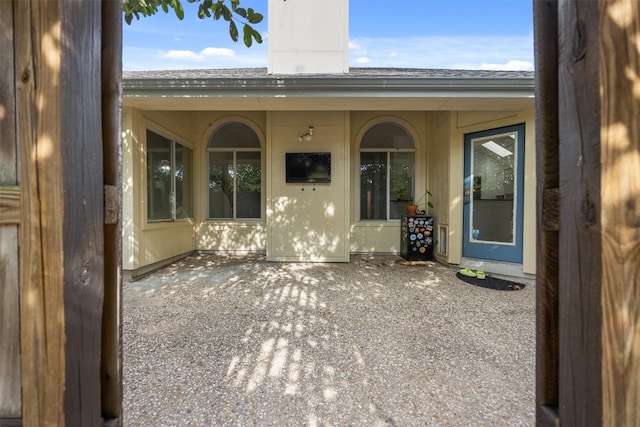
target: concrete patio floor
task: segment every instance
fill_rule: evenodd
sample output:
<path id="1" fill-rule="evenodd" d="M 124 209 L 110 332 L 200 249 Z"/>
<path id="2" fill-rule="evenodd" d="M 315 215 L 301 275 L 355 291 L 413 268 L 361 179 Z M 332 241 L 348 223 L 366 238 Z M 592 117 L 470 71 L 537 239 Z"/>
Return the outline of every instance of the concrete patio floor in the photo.
<path id="1" fill-rule="evenodd" d="M 353 256 L 351 263 L 270 263 L 258 255 L 234 256 L 195 254 L 137 281 L 123 285 L 124 420 L 125 426 L 415 426 L 534 426 L 535 340 L 535 286 L 516 291 L 497 291 L 473 286 L 455 278 L 456 270 L 435 262 L 407 266 L 394 256 L 375 257 Z"/>

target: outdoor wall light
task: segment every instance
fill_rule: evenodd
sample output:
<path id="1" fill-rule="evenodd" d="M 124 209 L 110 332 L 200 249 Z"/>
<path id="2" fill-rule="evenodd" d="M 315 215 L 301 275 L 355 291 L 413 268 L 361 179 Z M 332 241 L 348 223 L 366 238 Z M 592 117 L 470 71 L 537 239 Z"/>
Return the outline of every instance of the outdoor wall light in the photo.
<path id="1" fill-rule="evenodd" d="M 307 132 L 297 138 L 298 140 L 298 142 L 304 142 L 302 141 L 310 142 L 312 139 L 314 128 L 313 126 L 309 126 Z"/>

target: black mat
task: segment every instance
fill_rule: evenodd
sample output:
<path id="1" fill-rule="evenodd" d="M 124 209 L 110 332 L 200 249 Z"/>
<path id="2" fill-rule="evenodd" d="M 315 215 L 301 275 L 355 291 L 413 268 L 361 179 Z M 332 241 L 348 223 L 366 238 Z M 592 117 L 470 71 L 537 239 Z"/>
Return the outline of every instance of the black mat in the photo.
<path id="1" fill-rule="evenodd" d="M 492 277 L 486 276 L 486 279 L 479 279 L 475 277 L 471 277 L 463 275 L 459 272 L 455 274 L 459 279 L 465 282 L 473 285 L 495 290 L 508 291 L 519 290 L 524 289 L 526 285 Z"/>

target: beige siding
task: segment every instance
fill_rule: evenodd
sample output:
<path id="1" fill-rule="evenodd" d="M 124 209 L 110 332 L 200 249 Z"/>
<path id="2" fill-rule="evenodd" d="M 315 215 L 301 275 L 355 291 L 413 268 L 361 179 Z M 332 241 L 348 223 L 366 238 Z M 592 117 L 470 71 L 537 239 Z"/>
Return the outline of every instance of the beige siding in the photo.
<path id="1" fill-rule="evenodd" d="M 268 259 L 282 261 L 348 261 L 350 253 L 400 253 L 400 221 L 359 221 L 359 141 L 368 128 L 380 122 L 392 121 L 406 127 L 416 143 L 416 195 L 430 189 L 435 207 L 430 213 L 436 218 L 436 225 L 448 226 L 448 250 L 446 254 L 435 253 L 438 258 L 451 264 L 460 264 L 462 257 L 462 211 L 464 134 L 524 122 L 526 126 L 524 248 L 523 273 L 535 273 L 535 166 L 533 109 L 521 112 L 432 112 L 420 111 L 398 112 L 367 111 L 231 112 L 143 112 L 125 109 L 123 118 L 124 136 L 124 266 L 125 270 L 138 269 L 195 249 L 243 253 L 249 252 L 266 253 Z M 263 147 L 263 212 L 261 220 L 207 220 L 207 160 L 206 143 L 211 132 L 227 121 L 241 121 L 256 130 Z M 193 148 L 195 163 L 195 221 L 147 224 L 145 205 L 145 131 L 146 125 Z M 332 155 L 332 182 L 328 184 L 286 184 L 284 154 L 291 151 L 330 151 Z M 297 137 L 305 132 L 310 125 L 315 127 L 312 142 L 298 142 Z"/>
<path id="2" fill-rule="evenodd" d="M 393 122 L 402 126 L 412 135 L 416 148 L 416 164 L 415 195 L 423 194 L 427 186 L 426 174 L 428 162 L 426 113 L 419 111 L 410 112 L 395 112 L 391 114 L 387 112 L 352 112 L 350 116 L 351 120 L 352 168 L 351 205 L 352 214 L 351 219 L 351 253 L 400 253 L 400 227 L 399 220 L 381 221 L 360 221 L 360 208 L 359 147 L 360 141 L 366 131 L 376 124 L 384 122 Z"/>
<path id="3" fill-rule="evenodd" d="M 343 112 L 274 112 L 270 115 L 267 162 L 269 166 L 267 173 L 267 259 L 279 261 L 303 260 L 310 261 L 349 261 L 349 243 L 348 222 L 349 214 L 348 191 L 350 187 L 349 164 L 348 116 Z M 318 152 L 331 152 L 331 183 L 319 184 L 286 184 L 285 179 L 285 152 Z M 298 142 L 297 137 L 307 131 L 309 125 L 315 127 L 312 142 Z"/>
<path id="4" fill-rule="evenodd" d="M 266 249 L 266 214 L 263 208 L 262 218 L 254 220 L 221 220 L 207 219 L 208 189 L 207 169 L 208 165 L 208 155 L 206 149 L 209 137 L 219 126 L 232 121 L 238 121 L 252 128 L 256 133 L 262 145 L 262 165 L 263 171 L 267 170 L 266 159 L 267 146 L 266 137 L 266 112 L 235 112 L 195 112 L 195 124 L 196 146 L 194 150 L 195 166 L 195 224 L 195 246 L 197 250 L 220 251 L 235 253 L 264 253 Z M 266 200 L 266 182 L 262 182 L 263 207 Z"/>
<path id="5" fill-rule="evenodd" d="M 450 189 L 450 180 L 449 178 L 451 158 L 450 142 L 451 122 L 452 113 L 448 112 L 433 112 L 428 114 L 429 131 L 428 136 L 428 154 L 427 158 L 428 172 L 428 187 L 433 196 L 431 200 L 434 206 L 432 213 L 435 220 L 436 239 L 438 239 L 437 229 L 439 225 L 449 226 L 449 207 L 454 203 L 449 199 Z M 437 242 L 433 253 L 439 258 L 448 261 L 447 255 L 437 252 Z M 447 245 L 451 245 L 450 240 Z"/>
<path id="6" fill-rule="evenodd" d="M 148 224 L 146 212 L 146 129 L 150 128 L 194 150 L 193 115 L 187 112 L 142 112 L 125 108 L 123 115 L 123 208 L 125 220 L 123 224 L 123 270 L 133 271 L 194 250 L 194 238 L 193 221 L 157 222 Z"/>

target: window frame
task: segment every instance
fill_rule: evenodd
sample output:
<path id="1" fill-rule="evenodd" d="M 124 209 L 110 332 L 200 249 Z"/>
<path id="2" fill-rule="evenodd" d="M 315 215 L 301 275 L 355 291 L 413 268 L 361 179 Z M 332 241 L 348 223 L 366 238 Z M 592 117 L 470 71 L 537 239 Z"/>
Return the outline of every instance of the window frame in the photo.
<path id="1" fill-rule="evenodd" d="M 413 172 L 413 187 L 410 197 L 415 200 L 417 171 L 416 156 L 417 152 L 416 141 L 413 135 L 406 126 L 391 120 L 383 120 L 373 124 L 363 131 L 362 136 L 359 142 L 357 171 L 358 169 L 358 221 L 363 223 L 382 222 L 399 222 L 402 218 L 391 218 L 391 177 L 391 154 L 405 152 L 413 154 L 412 164 Z M 362 175 L 360 171 L 362 164 L 362 153 L 386 153 L 386 180 L 385 184 L 386 188 L 385 193 L 387 198 L 386 205 L 386 218 L 382 219 L 365 219 L 361 210 L 362 188 Z M 364 137 L 369 131 L 377 126 L 387 124 L 392 124 L 404 130 L 411 139 L 414 148 L 361 148 Z"/>
<path id="2" fill-rule="evenodd" d="M 225 121 L 216 125 L 208 135 L 205 145 L 206 161 L 206 185 L 207 201 L 205 211 L 205 219 L 208 221 L 263 221 L 264 217 L 264 200 L 265 182 L 264 153 L 262 140 L 258 131 L 251 125 L 242 120 L 235 119 Z M 237 153 L 242 152 L 260 153 L 260 204 L 259 209 L 260 213 L 259 217 L 237 217 L 237 199 L 238 195 L 237 186 Z M 232 153 L 233 169 L 234 173 L 233 180 L 233 211 L 231 217 L 215 217 L 211 216 L 210 207 L 210 201 L 211 193 L 209 185 L 209 173 L 211 165 L 210 160 L 210 153 L 214 152 L 227 153 Z M 259 147 L 230 147 L 210 148 L 209 145 L 216 132 L 223 127 L 234 123 L 245 126 L 251 130 L 255 135 L 259 143 Z"/>
<path id="3" fill-rule="evenodd" d="M 195 195 L 194 188 L 194 152 L 193 148 L 182 142 L 168 136 L 164 133 L 150 126 L 145 126 L 145 160 L 146 164 L 145 171 L 146 186 L 145 201 L 147 208 L 145 213 L 147 224 L 154 224 L 176 222 L 184 222 L 193 221 L 195 217 L 195 206 L 194 199 Z M 149 156 L 151 152 L 148 145 L 148 135 L 149 131 L 170 142 L 168 148 L 170 160 L 170 193 L 169 197 L 170 211 L 170 218 L 155 219 L 151 219 L 149 215 L 150 202 L 149 191 L 150 180 L 149 173 Z M 188 190 L 190 193 L 190 207 L 188 216 L 176 218 L 177 208 L 177 200 L 176 193 L 177 189 L 176 180 L 176 144 L 181 146 L 184 150 L 189 150 L 191 154 L 190 177 L 190 185 Z"/>

